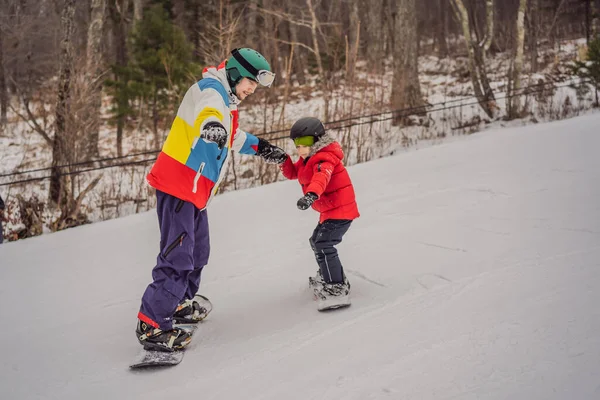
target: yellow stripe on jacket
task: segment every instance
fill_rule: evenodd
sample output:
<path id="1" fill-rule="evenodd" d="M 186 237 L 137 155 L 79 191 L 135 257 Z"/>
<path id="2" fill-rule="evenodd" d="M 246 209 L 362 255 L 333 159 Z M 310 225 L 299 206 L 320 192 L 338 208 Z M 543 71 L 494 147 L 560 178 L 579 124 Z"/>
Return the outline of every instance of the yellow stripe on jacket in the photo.
<path id="1" fill-rule="evenodd" d="M 202 124 L 208 119 L 212 119 L 216 118 L 223 122 L 223 116 L 219 110 L 211 107 L 205 107 L 198 115 L 193 127 L 182 118 L 177 115 L 161 151 L 185 165 L 188 159 L 195 140 L 199 137 Z"/>

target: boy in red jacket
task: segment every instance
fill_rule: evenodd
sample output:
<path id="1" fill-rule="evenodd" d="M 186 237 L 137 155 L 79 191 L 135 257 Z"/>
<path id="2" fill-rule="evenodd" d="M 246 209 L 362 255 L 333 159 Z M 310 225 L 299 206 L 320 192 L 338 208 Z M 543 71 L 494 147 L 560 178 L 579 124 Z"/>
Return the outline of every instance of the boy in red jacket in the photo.
<path id="1" fill-rule="evenodd" d="M 359 217 L 354 189 L 348 173 L 342 162 L 344 154 L 340 145 L 330 134 L 326 133 L 323 124 L 317 118 L 307 117 L 297 121 L 291 128 L 290 137 L 294 141 L 300 159 L 294 164 L 289 157 L 280 167 L 284 176 L 289 179 L 299 179 L 304 195 L 297 203 L 298 209 L 305 210 L 311 207 L 320 213 L 320 221 L 309 240 L 319 267 L 318 276 L 309 278 L 309 286 L 313 289 L 319 310 L 350 306 L 350 284 L 344 272 L 335 246 L 341 242 L 343 236 L 349 228 L 353 220 Z"/>

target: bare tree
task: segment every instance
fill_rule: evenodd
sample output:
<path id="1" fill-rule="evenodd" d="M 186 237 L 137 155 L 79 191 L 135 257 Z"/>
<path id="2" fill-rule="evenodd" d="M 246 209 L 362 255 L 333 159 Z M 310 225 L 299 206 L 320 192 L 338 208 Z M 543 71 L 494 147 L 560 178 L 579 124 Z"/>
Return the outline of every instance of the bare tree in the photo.
<path id="1" fill-rule="evenodd" d="M 88 28 L 86 77 L 89 84 L 90 96 L 89 102 L 88 125 L 88 135 L 86 154 L 88 159 L 97 157 L 99 153 L 98 147 L 100 124 L 102 88 L 102 79 L 104 67 L 101 47 L 105 16 L 106 0 L 92 0 L 91 5 L 91 17 L 90 24 Z"/>
<path id="2" fill-rule="evenodd" d="M 483 58 L 488 53 L 492 44 L 494 36 L 494 0 L 486 0 L 486 28 L 487 26 L 486 32 L 484 36 L 483 43 Z"/>
<path id="3" fill-rule="evenodd" d="M 312 49 L 316 58 L 319 75 L 322 80 L 322 84 L 326 87 L 324 88 L 325 98 L 324 119 L 326 120 L 329 118 L 330 98 L 329 81 L 325 75 L 325 72 L 319 48 L 319 39 L 318 35 L 319 23 L 313 4 L 313 0 L 306 0 L 307 5 L 310 17 L 310 27 L 312 43 Z"/>
<path id="4" fill-rule="evenodd" d="M 64 7 L 61 16 L 61 20 L 62 38 L 60 48 L 60 70 L 59 75 L 55 122 L 55 134 L 53 142 L 52 157 L 52 163 L 50 187 L 50 201 L 55 204 L 59 205 L 66 200 L 65 195 L 68 185 L 66 180 L 67 176 L 61 170 L 61 166 L 69 164 L 71 157 L 69 149 L 69 127 L 67 126 L 70 110 L 70 99 L 71 81 L 73 73 L 72 68 L 74 64 L 74 52 L 72 43 L 74 28 L 75 0 L 65 0 Z"/>
<path id="5" fill-rule="evenodd" d="M 313 52 L 316 58 L 319 74 L 320 76 L 324 78 L 324 70 L 321 55 L 319 48 L 318 30 L 319 22 L 315 10 L 313 6 L 313 0 L 306 0 L 307 5 L 310 17 L 310 26 L 312 45 Z"/>
<path id="6" fill-rule="evenodd" d="M 586 0 L 586 37 L 588 44 L 591 40 L 595 39 L 598 34 L 598 11 L 596 3 L 596 0 Z"/>
<path id="7" fill-rule="evenodd" d="M 250 9 L 248 14 L 246 39 L 249 46 L 257 46 L 259 40 L 258 35 L 260 31 L 258 24 L 258 10 L 257 12 L 259 1 L 257 0 L 250 0 Z"/>
<path id="8" fill-rule="evenodd" d="M 554 14 L 553 18 L 551 23 L 547 25 L 548 27 L 547 31 L 546 36 L 552 40 L 556 40 L 556 36 L 555 32 L 557 27 L 560 16 L 564 13 L 564 9 L 567 5 L 568 0 L 560 0 L 557 5 Z M 555 3 L 557 2 L 552 2 Z"/>
<path id="9" fill-rule="evenodd" d="M 387 38 L 386 21 L 387 9 L 387 0 L 376 1 L 364 0 L 363 5 L 366 15 L 366 36 L 368 44 L 365 49 L 367 57 L 375 69 L 378 73 L 384 64 L 382 62 L 385 56 L 385 45 Z"/>
<path id="10" fill-rule="evenodd" d="M 8 89 L 7 89 L 5 72 L 4 63 L 4 44 L 3 37 L 4 39 L 3 26 L 3 17 L 0 21 L 0 133 L 7 121 L 8 97 Z"/>
<path id="11" fill-rule="evenodd" d="M 494 115 L 495 106 L 495 98 L 490 86 L 489 79 L 486 71 L 484 47 L 489 47 L 489 41 L 493 35 L 489 32 L 490 26 L 488 26 L 488 32 L 484 41 L 480 41 L 474 40 L 468 12 L 462 0 L 450 0 L 454 10 L 456 17 L 460 24 L 465 41 L 468 54 L 469 70 L 474 91 L 479 103 L 482 108 L 491 119 Z M 490 19 L 489 14 L 493 12 L 493 4 L 492 0 L 486 0 L 487 7 L 486 11 L 488 22 Z"/>
<path id="12" fill-rule="evenodd" d="M 437 7 L 439 11 L 437 15 L 439 19 L 437 22 L 435 32 L 437 37 L 438 49 L 438 56 L 441 58 L 446 58 L 449 54 L 447 39 L 448 33 L 448 4 L 447 0 L 437 0 Z"/>
<path id="13" fill-rule="evenodd" d="M 597 38 L 600 33 L 600 10 L 596 1 L 594 0 L 590 0 L 591 14 L 592 21 L 591 22 L 591 32 L 594 38 Z"/>
<path id="14" fill-rule="evenodd" d="M 527 0 L 520 0 L 517 15 L 515 41 L 513 55 L 512 65 L 510 69 L 508 82 L 507 111 L 509 118 L 513 118 L 518 117 L 521 111 L 520 101 L 520 97 L 517 92 L 521 89 L 521 76 L 523 68 L 524 40 L 524 24 L 527 2 Z"/>
<path id="15" fill-rule="evenodd" d="M 144 1 L 142 0 L 133 0 L 133 18 L 134 24 L 142 20 L 143 16 L 143 11 Z M 122 9 L 121 12 L 126 13 L 127 9 L 127 0 L 125 0 L 123 5 L 124 5 L 123 11 Z"/>
<path id="16" fill-rule="evenodd" d="M 396 11 L 394 21 L 393 56 L 393 76 L 391 102 L 394 109 L 399 109 L 421 107 L 423 103 L 419 79 L 418 64 L 416 9 L 416 0 L 397 0 Z M 401 113 L 396 113 L 393 120 L 394 124 L 398 124 L 404 122 L 405 116 Z"/>
<path id="17" fill-rule="evenodd" d="M 307 64 L 306 49 L 299 46 L 294 50 L 296 53 L 296 57 L 294 65 L 293 64 L 291 72 L 295 70 L 297 75 L 297 79 L 301 84 L 305 82 L 306 79 L 305 72 L 307 68 Z M 290 22 L 287 24 L 289 25 L 291 45 L 293 47 L 295 43 L 300 43 L 300 38 L 299 31 L 300 25 Z"/>
<path id="18" fill-rule="evenodd" d="M 115 55 L 115 63 L 117 68 L 124 68 L 127 64 L 128 60 L 127 43 L 127 37 L 128 31 L 126 10 L 128 0 L 110 0 L 108 9 L 112 25 L 112 38 Z M 125 124 L 125 115 L 120 111 L 116 117 L 116 148 L 118 157 L 123 155 L 123 140 Z M 128 103 L 128 100 L 122 89 L 117 100 L 119 110 L 125 109 Z M 115 78 L 118 85 L 126 85 L 125 79 L 118 73 Z"/>
<path id="19" fill-rule="evenodd" d="M 191 37 L 192 42 L 194 50 L 194 61 L 201 61 L 201 53 L 200 49 L 201 45 L 201 33 L 200 28 L 202 25 L 202 20 L 201 9 L 199 0 L 194 0 L 191 5 L 192 9 Z"/>
<path id="20" fill-rule="evenodd" d="M 529 0 L 529 10 L 526 16 L 526 20 L 528 23 L 528 42 L 529 56 L 531 68 L 532 73 L 538 71 L 538 37 L 540 26 L 539 22 L 540 20 L 540 13 L 539 0 Z"/>
<path id="21" fill-rule="evenodd" d="M 358 52 L 360 37 L 360 25 L 359 4 L 359 0 L 349 0 L 350 14 L 350 19 L 348 39 L 349 45 L 348 53 L 346 58 L 347 68 L 347 75 L 350 80 L 352 80 L 354 73 L 354 68 Z"/>

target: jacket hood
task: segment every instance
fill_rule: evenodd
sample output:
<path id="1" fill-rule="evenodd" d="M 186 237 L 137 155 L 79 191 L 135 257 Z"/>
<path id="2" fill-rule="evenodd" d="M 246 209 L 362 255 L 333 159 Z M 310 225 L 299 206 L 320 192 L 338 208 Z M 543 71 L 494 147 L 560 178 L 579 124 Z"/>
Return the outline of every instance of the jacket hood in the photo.
<path id="1" fill-rule="evenodd" d="M 322 150 L 342 160 L 344 155 L 340 144 L 336 140 L 330 133 L 326 132 L 325 134 L 321 136 L 317 142 L 312 146 L 310 151 L 308 157 L 310 157 Z"/>
<path id="2" fill-rule="evenodd" d="M 203 78 L 210 78 L 218 80 L 224 87 L 229 97 L 231 103 L 236 105 L 240 103 L 241 101 L 233 92 L 229 84 L 226 73 L 225 64 L 226 61 L 224 61 L 217 67 L 211 66 L 204 68 L 202 75 Z"/>

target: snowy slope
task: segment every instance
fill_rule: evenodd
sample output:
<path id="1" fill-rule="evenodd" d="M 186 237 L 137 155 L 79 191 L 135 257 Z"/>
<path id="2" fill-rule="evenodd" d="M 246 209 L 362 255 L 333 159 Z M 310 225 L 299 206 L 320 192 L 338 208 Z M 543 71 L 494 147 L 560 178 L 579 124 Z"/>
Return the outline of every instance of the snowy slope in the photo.
<path id="1" fill-rule="evenodd" d="M 355 222 L 339 249 L 353 287 L 353 307 L 333 313 L 318 313 L 307 288 L 307 277 L 317 269 L 307 242 L 317 218 L 313 211 L 301 212 L 294 207 L 301 188 L 293 181 L 219 195 L 209 208 L 213 253 L 203 276 L 202 292 L 213 300 L 216 309 L 202 326 L 181 365 L 160 371 L 129 371 L 128 365 L 140 348 L 133 333 L 140 297 L 149 280 L 158 246 L 158 226 L 153 212 L 95 224 L 0 246 L 0 399 L 137 399 L 192 398 L 204 399 L 600 399 L 600 202 L 599 113 L 560 122 L 486 132 L 459 141 L 351 167 L 350 172 L 357 190 L 361 218 Z"/>

